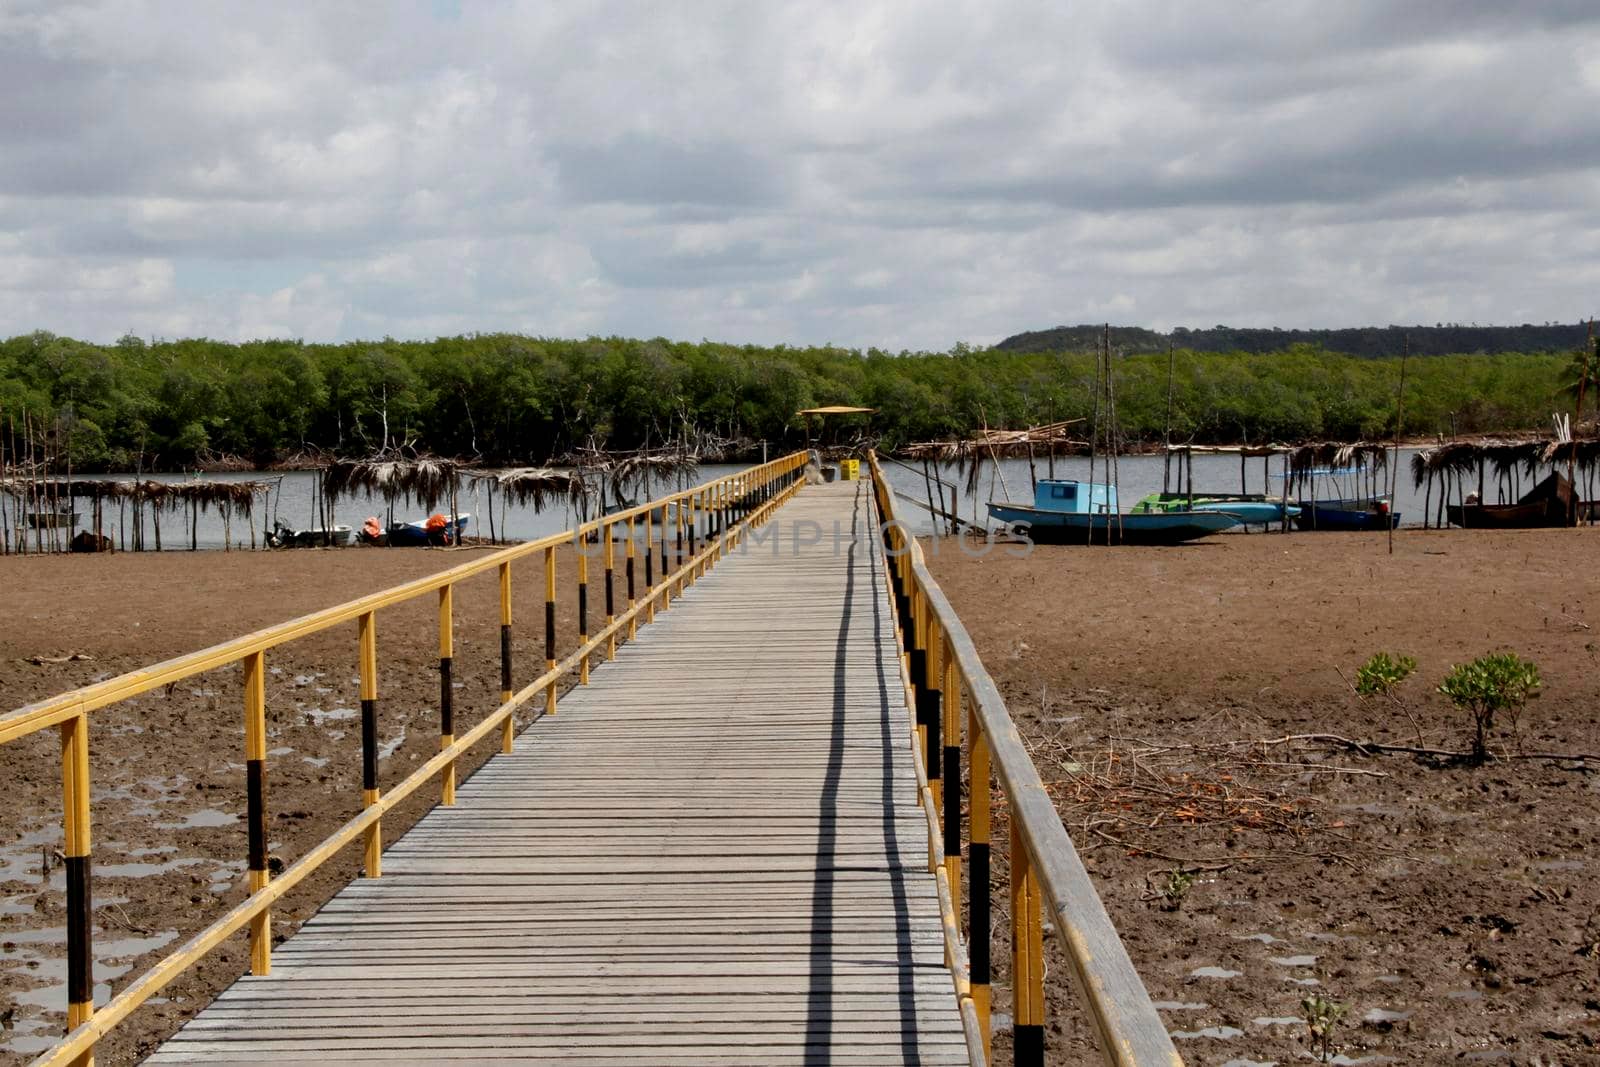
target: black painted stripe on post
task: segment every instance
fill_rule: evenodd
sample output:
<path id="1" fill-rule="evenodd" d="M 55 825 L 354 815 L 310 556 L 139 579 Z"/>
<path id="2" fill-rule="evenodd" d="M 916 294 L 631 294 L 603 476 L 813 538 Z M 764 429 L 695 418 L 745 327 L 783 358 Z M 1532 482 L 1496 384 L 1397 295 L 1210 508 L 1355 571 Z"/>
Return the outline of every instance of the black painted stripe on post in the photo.
<path id="1" fill-rule="evenodd" d="M 511 626 L 507 624 L 501 624 L 501 688 L 504 693 L 512 690 L 512 643 Z"/>
<path id="2" fill-rule="evenodd" d="M 944 850 L 947 856 L 960 857 L 962 852 L 961 821 L 961 772 L 960 767 L 961 747 L 946 745 L 943 750 L 944 810 L 942 818 L 944 837 Z"/>
<path id="3" fill-rule="evenodd" d="M 664 582 L 671 571 L 669 566 L 668 545 L 664 525 L 666 520 L 664 511 L 663 516 L 663 530 L 660 545 L 660 573 Z"/>
<path id="4" fill-rule="evenodd" d="M 545 605 L 545 642 L 546 660 L 554 660 L 556 644 L 555 623 L 555 602 L 546 600 Z"/>
<path id="5" fill-rule="evenodd" d="M 1016 1067 L 1044 1067 L 1044 1029 L 1041 1024 L 1015 1025 L 1013 1037 L 1013 1061 Z"/>
<path id="6" fill-rule="evenodd" d="M 377 738 L 377 699 L 362 699 L 361 704 L 362 736 L 362 758 L 363 762 L 362 785 L 364 790 L 377 790 L 378 743 Z"/>
<path id="7" fill-rule="evenodd" d="M 635 562 L 634 557 L 630 555 L 626 560 L 625 565 L 626 582 L 628 598 L 630 602 L 636 600 L 635 591 Z"/>
<path id="8" fill-rule="evenodd" d="M 940 739 L 941 718 L 940 713 L 941 691 L 921 688 L 916 690 L 917 720 L 919 724 L 926 724 L 924 762 L 930 784 L 941 780 Z"/>
<path id="9" fill-rule="evenodd" d="M 65 867 L 67 901 L 68 1001 L 72 1004 L 89 1003 L 93 998 L 93 990 L 90 857 L 84 856 L 66 856 Z"/>
<path id="10" fill-rule="evenodd" d="M 968 944 L 970 970 L 972 984 L 990 984 L 991 935 L 990 843 L 986 842 L 972 842 L 969 847 L 970 910 L 969 917 L 970 924 Z"/>
<path id="11" fill-rule="evenodd" d="M 644 559 L 644 574 L 646 589 L 654 585 L 653 568 L 653 547 L 648 538 L 642 546 L 642 552 Z"/>
<path id="12" fill-rule="evenodd" d="M 608 617 L 614 617 L 615 611 L 613 580 L 613 568 L 608 565 L 605 569 L 605 610 Z"/>
<path id="13" fill-rule="evenodd" d="M 263 871 L 267 869 L 267 850 L 265 804 L 265 774 L 264 761 L 259 759 L 248 759 L 247 765 L 248 870 Z"/>
<path id="14" fill-rule="evenodd" d="M 440 657 L 440 734 L 453 734 L 453 657 Z"/>
<path id="15" fill-rule="evenodd" d="M 581 637 L 586 639 L 589 633 L 588 620 L 588 582 L 580 582 L 578 589 L 578 597 L 579 633 Z"/>

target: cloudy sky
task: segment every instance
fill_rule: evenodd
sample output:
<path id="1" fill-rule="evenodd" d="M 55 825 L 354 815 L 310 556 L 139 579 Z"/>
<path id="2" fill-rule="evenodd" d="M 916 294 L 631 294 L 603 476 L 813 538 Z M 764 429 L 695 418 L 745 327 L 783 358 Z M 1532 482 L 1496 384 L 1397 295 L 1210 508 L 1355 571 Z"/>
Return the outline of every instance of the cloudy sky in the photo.
<path id="1" fill-rule="evenodd" d="M 1572 321 L 1600 307 L 1600 3 L 1412 0 L 888 3 L 515 3 L 436 0 L 383 4 L 0 0 L 0 336 L 41 329 L 102 341 L 121 336 L 421 337 L 490 330 L 940 349 L 1062 323 L 1327 326 L 1385 323 Z"/>

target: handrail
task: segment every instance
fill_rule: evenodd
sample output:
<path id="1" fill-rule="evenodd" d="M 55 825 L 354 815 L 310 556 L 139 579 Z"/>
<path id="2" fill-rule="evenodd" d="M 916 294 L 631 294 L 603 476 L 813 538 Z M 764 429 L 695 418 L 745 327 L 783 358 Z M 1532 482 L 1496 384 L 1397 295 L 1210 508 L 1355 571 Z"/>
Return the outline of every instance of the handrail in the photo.
<path id="1" fill-rule="evenodd" d="M 943 830 L 942 864 L 950 898 L 959 903 L 961 853 L 962 697 L 968 697 L 967 740 L 971 751 L 969 980 L 987 1054 L 990 1042 L 989 817 L 990 767 L 1004 788 L 1010 811 L 1014 1062 L 1023 1067 L 1044 1063 L 1044 1014 L 1041 904 L 1046 905 L 1061 936 L 1080 1000 L 1089 1017 L 1105 1063 L 1125 1067 L 1183 1064 L 1089 877 L 997 689 L 962 622 L 926 566 L 922 550 L 895 514 L 893 496 L 873 451 L 868 456 L 882 527 L 882 543 L 911 685 L 920 768 L 926 770 L 925 803 L 931 803 L 930 822 Z"/>
<path id="2" fill-rule="evenodd" d="M 556 713 L 557 682 L 575 670 L 585 685 L 592 657 L 614 658 L 619 637 L 630 637 L 740 542 L 748 528 L 763 523 L 802 486 L 807 453 L 799 452 L 579 525 L 573 530 L 499 550 L 477 560 L 204 649 L 19 708 L 0 718 L 0 745 L 58 724 L 61 729 L 67 896 L 68 1033 L 35 1064 L 90 1064 L 97 1040 L 232 934 L 249 926 L 252 974 L 267 975 L 271 964 L 270 910 L 274 902 L 345 847 L 363 839 L 367 877 L 381 876 L 381 816 L 436 776 L 441 778 L 441 804 L 454 804 L 456 761 L 499 728 L 503 751 L 510 751 L 517 710 L 543 693 L 544 706 L 535 719 Z M 236 661 L 243 665 L 250 896 L 164 958 L 96 1012 L 93 1005 L 88 737 L 91 711 Z M 265 654 L 269 649 L 355 619 L 359 625 L 364 810 L 272 879 L 266 856 Z M 439 593 L 440 751 L 384 795 L 377 787 L 377 611 L 431 592 Z M 454 584 L 494 569 L 500 573 L 501 690 L 499 707 L 458 739 L 454 733 L 452 684 Z M 514 692 L 511 653 L 511 564 L 539 552 L 544 554 L 546 671 Z M 555 659 L 555 550 L 569 541 L 578 547 L 578 648 L 561 661 Z M 588 623 L 588 545 L 603 542 L 606 623 L 591 636 Z M 628 608 L 615 611 L 612 527 L 627 529 L 626 579 Z M 643 517 L 644 595 L 636 596 L 635 535 Z M 670 514 L 677 567 L 668 572 Z M 659 546 L 659 578 L 652 566 Z"/>

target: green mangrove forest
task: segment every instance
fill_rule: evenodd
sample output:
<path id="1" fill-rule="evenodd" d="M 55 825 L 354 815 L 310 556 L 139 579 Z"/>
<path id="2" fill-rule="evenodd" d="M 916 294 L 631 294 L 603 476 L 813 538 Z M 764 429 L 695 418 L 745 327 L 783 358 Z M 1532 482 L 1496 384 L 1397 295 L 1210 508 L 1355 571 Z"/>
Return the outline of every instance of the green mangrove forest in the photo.
<path id="1" fill-rule="evenodd" d="M 967 433 L 981 427 L 1023 427 L 1092 414 L 1096 356 L 1086 348 L 1030 350 L 957 346 L 946 352 L 909 352 L 608 338 L 558 339 L 504 334 L 323 344 L 278 339 L 232 343 L 201 339 L 150 342 L 131 336 L 106 346 L 36 331 L 0 342 L 0 438 L 48 433 L 52 450 L 81 471 L 184 468 L 231 456 L 261 467 L 306 455 L 365 455 L 395 447 L 492 463 L 543 463 L 583 446 L 630 450 L 688 440 L 748 449 L 754 441 L 788 445 L 805 440 L 799 408 L 843 403 L 878 409 L 870 422 L 830 426 L 830 433 L 866 430 L 885 447 Z M 1171 356 L 1170 423 L 1175 440 L 1220 443 L 1373 438 L 1394 431 L 1401 360 L 1342 353 L 1297 340 L 1273 352 L 1176 350 Z M 1572 411 L 1570 393 L 1582 350 L 1415 355 L 1406 362 L 1403 432 L 1412 435 L 1545 429 L 1553 411 Z M 1119 351 L 1113 364 L 1119 431 L 1129 447 L 1161 440 L 1169 419 L 1169 356 L 1167 351 Z"/>

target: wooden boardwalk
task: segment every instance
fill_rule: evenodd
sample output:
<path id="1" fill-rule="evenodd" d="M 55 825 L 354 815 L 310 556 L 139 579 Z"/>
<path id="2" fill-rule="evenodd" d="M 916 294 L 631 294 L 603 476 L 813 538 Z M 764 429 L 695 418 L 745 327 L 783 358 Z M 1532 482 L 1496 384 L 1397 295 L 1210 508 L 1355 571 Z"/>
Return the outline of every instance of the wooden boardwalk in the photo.
<path id="1" fill-rule="evenodd" d="M 735 551 L 560 705 L 459 788 L 457 806 L 436 808 L 384 853 L 382 878 L 352 883 L 274 952 L 271 976 L 242 978 L 165 1044 L 148 1063 L 275 1060 L 508 1061 L 610 1064 L 966 1064 L 966 1047 L 945 954 L 925 819 L 917 803 L 908 718 L 882 564 L 869 538 L 869 487 L 853 482 L 807 487 L 761 531 L 773 540 Z"/>

